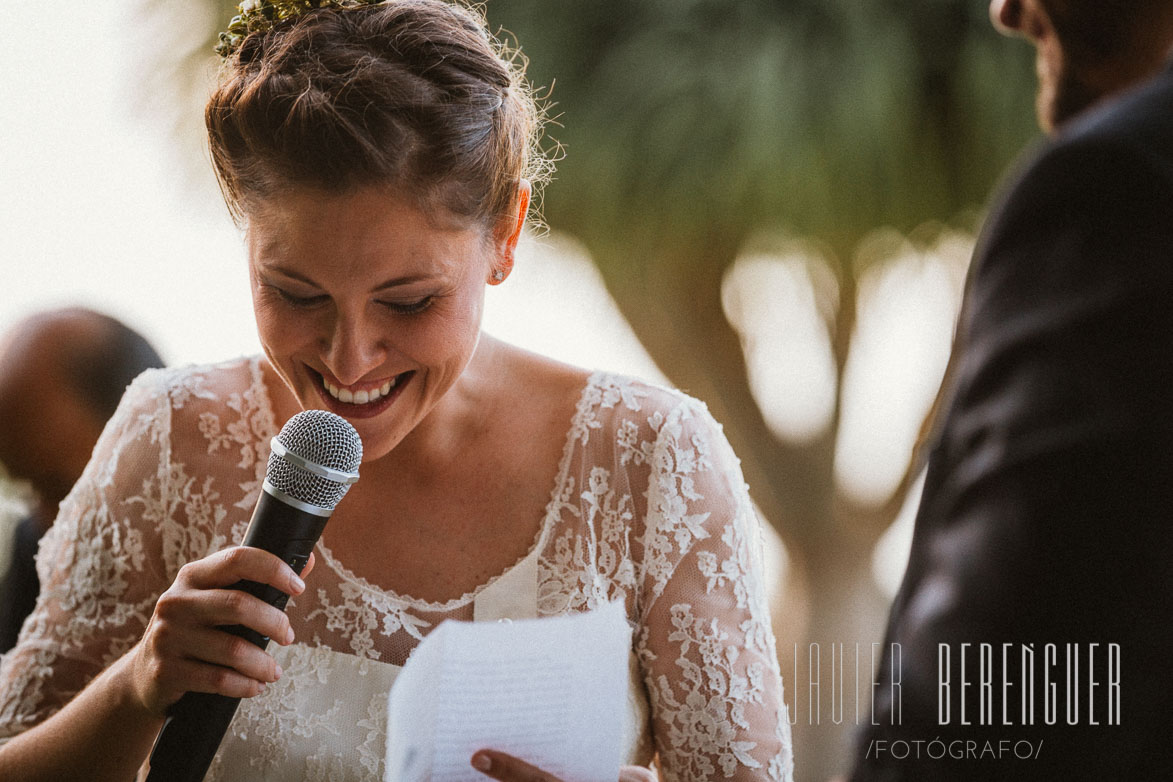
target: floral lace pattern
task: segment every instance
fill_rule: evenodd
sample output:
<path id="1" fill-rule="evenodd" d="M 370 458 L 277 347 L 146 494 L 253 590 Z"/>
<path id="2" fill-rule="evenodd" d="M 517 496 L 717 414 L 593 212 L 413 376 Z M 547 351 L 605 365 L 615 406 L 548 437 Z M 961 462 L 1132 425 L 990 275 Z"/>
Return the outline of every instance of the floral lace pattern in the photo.
<path id="1" fill-rule="evenodd" d="M 662 779 L 792 779 L 790 737 L 760 568 L 761 534 L 735 456 L 704 406 L 689 397 L 626 378 L 596 373 L 586 382 L 569 428 L 557 479 L 533 552 L 507 573 L 526 578 L 530 616 L 590 610 L 605 601 L 623 601 L 634 633 L 632 697 L 649 706 L 639 751 L 629 748 L 628 762 L 650 762 L 653 749 Z M 184 564 L 241 540 L 258 495 L 276 422 L 262 379 L 260 357 L 213 366 L 149 372 L 133 383 L 42 548 L 37 562 L 44 589 L 15 649 L 0 660 L 0 742 L 48 717 L 141 636 L 157 598 Z M 386 696 L 395 673 L 425 634 L 446 618 L 473 620 L 474 606 L 491 585 L 444 604 L 431 604 L 380 590 L 354 576 L 322 545 L 311 589 L 287 608 L 298 639 L 314 640 L 271 650 L 287 672 L 281 681 L 241 705 L 208 779 L 381 780 Z"/>

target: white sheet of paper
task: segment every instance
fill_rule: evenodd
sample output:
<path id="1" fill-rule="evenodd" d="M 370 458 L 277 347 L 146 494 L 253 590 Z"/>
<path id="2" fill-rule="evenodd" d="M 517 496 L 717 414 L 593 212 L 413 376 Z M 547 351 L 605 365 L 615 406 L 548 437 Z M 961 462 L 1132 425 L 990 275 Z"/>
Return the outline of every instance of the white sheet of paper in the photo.
<path id="1" fill-rule="evenodd" d="M 482 782 L 488 778 L 470 767 L 470 758 L 478 749 L 499 749 L 571 782 L 615 782 L 618 776 L 631 633 L 622 604 L 612 604 L 589 613 L 509 622 L 443 622 L 421 642 L 395 681 L 389 700 L 385 782 Z"/>

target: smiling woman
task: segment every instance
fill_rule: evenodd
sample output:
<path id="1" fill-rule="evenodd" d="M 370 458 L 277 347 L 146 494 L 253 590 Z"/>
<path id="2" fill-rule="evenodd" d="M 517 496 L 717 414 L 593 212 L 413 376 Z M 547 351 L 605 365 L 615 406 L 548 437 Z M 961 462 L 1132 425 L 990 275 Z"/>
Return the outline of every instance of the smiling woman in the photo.
<path id="1" fill-rule="evenodd" d="M 269 362 L 296 399 L 297 408 L 325 407 L 353 421 L 373 461 L 386 454 L 428 418 L 444 420 L 448 411 L 436 408 L 461 378 L 492 377 L 492 372 L 464 373 L 476 353 L 486 284 L 495 284 L 494 270 L 511 265 L 528 198 L 528 187 L 522 187 L 515 206 L 521 213 L 497 236 L 436 210 L 435 217 L 403 199 L 369 187 L 342 195 L 300 190 L 263 203 L 249 213 L 247 239 L 254 305 L 262 345 Z M 394 404 L 396 408 L 391 426 L 378 417 Z"/>
<path id="2" fill-rule="evenodd" d="M 304 3 L 247 3 L 224 39 L 226 70 L 206 112 L 214 164 L 246 237 L 253 304 L 264 356 L 144 375 L 131 388 L 41 551 L 41 569 L 48 578 L 36 612 L 0 674 L 0 778 L 126 779 L 141 767 L 169 706 L 187 691 L 213 692 L 244 698 L 207 778 L 382 780 L 387 690 L 425 633 L 446 619 L 481 621 L 560 615 L 620 602 L 633 629 L 627 699 L 620 711 L 624 779 L 645 779 L 653 766 L 664 779 L 791 778 L 790 740 L 761 570 L 760 532 L 736 458 L 704 405 L 682 394 L 628 378 L 563 365 L 481 334 L 485 289 L 508 279 L 541 163 L 533 154 L 539 122 L 521 75 L 469 9 L 436 0 L 333 1 L 306 12 Z M 285 564 L 258 550 L 237 547 L 256 499 L 277 422 L 303 409 L 320 406 L 349 419 L 364 440 L 363 478 L 333 515 L 307 586 Z M 489 747 L 469 764 L 499 779 L 551 777 Z M 294 595 L 286 614 L 227 588 L 244 577 Z M 281 644 L 269 654 L 218 629 L 242 623 Z"/>

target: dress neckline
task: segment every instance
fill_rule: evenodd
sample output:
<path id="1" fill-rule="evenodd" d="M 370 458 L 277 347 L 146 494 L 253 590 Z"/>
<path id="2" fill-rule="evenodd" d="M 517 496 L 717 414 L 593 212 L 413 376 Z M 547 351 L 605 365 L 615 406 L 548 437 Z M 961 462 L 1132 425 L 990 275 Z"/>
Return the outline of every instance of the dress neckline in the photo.
<path id="1" fill-rule="evenodd" d="M 568 476 L 571 458 L 594 397 L 591 390 L 601 384 L 606 373 L 595 371 L 588 376 L 579 395 L 570 423 L 565 435 L 559 465 L 540 526 L 528 551 L 499 573 L 460 596 L 446 601 L 428 601 L 377 586 L 353 572 L 338 560 L 326 544 L 325 533 L 319 540 L 316 548 L 324 564 L 344 582 L 352 584 L 361 591 L 418 611 L 437 612 L 450 612 L 466 606 L 495 584 L 542 550 L 561 509 L 563 490 Z M 251 375 L 263 407 L 268 413 L 267 420 L 272 430 L 264 436 L 265 460 L 268 454 L 269 440 L 277 434 L 274 406 L 264 381 L 261 356 L 254 356 Z"/>

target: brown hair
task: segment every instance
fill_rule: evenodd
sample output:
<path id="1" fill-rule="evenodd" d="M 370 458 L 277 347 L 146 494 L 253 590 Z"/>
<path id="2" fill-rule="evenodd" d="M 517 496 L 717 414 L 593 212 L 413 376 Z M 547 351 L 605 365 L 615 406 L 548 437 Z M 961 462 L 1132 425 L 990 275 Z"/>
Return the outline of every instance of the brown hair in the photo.
<path id="1" fill-rule="evenodd" d="M 488 226 L 510 216 L 522 177 L 540 186 L 551 165 L 538 148 L 542 118 L 523 76 L 524 63 L 516 52 L 511 54 L 487 32 L 483 18 L 472 9 L 439 0 L 391 0 L 376 5 L 312 10 L 247 36 L 226 62 L 223 77 L 205 111 L 213 164 L 230 210 L 239 220 L 253 203 L 271 198 L 294 186 L 309 186 L 340 194 L 364 186 L 391 188 L 426 208 L 442 206 L 456 216 Z"/>

